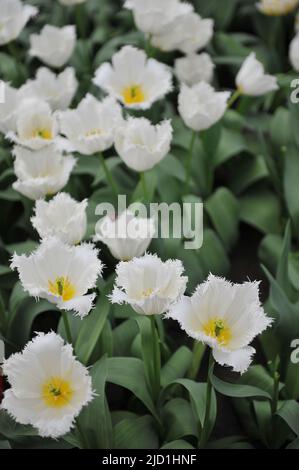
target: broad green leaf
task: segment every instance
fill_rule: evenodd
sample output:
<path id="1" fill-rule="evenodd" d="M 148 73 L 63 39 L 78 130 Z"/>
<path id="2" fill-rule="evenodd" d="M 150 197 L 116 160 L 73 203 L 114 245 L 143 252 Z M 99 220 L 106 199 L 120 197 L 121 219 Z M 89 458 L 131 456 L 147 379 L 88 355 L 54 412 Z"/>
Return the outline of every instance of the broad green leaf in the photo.
<path id="1" fill-rule="evenodd" d="M 114 429 L 115 435 L 115 449 L 157 449 L 159 445 L 158 437 L 152 417 L 146 415 L 138 418 L 125 419 L 117 424 Z"/>
<path id="2" fill-rule="evenodd" d="M 183 346 L 173 353 L 173 354 L 163 367 L 161 371 L 161 383 L 163 387 L 168 385 L 170 383 L 179 378 L 183 378 L 190 366 L 192 361 L 192 352 L 187 347 Z"/>
<path id="3" fill-rule="evenodd" d="M 214 389 L 223 395 L 235 398 L 265 398 L 271 400 L 271 397 L 269 393 L 255 386 L 225 382 L 215 376 L 215 375 L 211 374 L 210 378 Z"/>

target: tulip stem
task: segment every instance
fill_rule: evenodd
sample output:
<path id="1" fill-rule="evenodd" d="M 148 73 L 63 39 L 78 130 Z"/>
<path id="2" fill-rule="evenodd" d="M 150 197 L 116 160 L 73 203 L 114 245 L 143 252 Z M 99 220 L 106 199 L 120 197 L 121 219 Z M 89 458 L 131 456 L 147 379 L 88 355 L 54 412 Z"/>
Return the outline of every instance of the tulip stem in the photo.
<path id="1" fill-rule="evenodd" d="M 64 325 L 65 331 L 66 336 L 68 343 L 72 344 L 72 339 L 71 330 L 69 322 L 66 311 L 62 311 L 64 310 L 61 311 Z"/>
<path id="2" fill-rule="evenodd" d="M 273 390 L 271 406 L 271 410 L 273 415 L 276 413 L 278 404 L 279 396 L 279 391 L 280 375 L 278 371 L 279 357 L 277 357 L 274 364 L 273 379 Z"/>
<path id="3" fill-rule="evenodd" d="M 104 157 L 103 157 L 102 153 L 99 153 L 99 158 L 105 174 L 106 178 L 110 185 L 112 189 L 116 196 L 118 195 L 118 190 L 117 185 L 113 177 L 111 172 L 108 167 Z"/>
<path id="4" fill-rule="evenodd" d="M 201 363 L 206 347 L 204 344 L 195 340 L 193 346 L 193 356 L 191 366 L 188 372 L 188 378 L 192 380 L 196 380 Z"/>
<path id="5" fill-rule="evenodd" d="M 194 146 L 196 138 L 196 133 L 197 132 L 193 131 L 190 143 L 189 150 L 186 161 L 185 170 L 186 174 L 185 181 L 185 188 L 187 192 L 189 188 L 190 175 L 192 159 Z"/>
<path id="6" fill-rule="evenodd" d="M 161 360 L 159 338 L 156 327 L 155 319 L 155 315 L 150 315 L 151 325 L 152 342 L 153 348 L 153 384 L 152 384 L 155 401 L 157 401 L 159 396 L 160 390 L 160 380 Z"/>
<path id="7" fill-rule="evenodd" d="M 229 100 L 227 104 L 227 109 L 231 108 L 232 106 L 235 102 L 242 94 L 241 90 L 240 89 L 236 89 Z"/>
<path id="8" fill-rule="evenodd" d="M 80 38 L 82 39 L 85 38 L 86 34 L 86 15 L 85 6 L 82 4 L 77 4 L 79 5 L 75 5 L 75 10 L 76 22 Z"/>
<path id="9" fill-rule="evenodd" d="M 144 198 L 145 203 L 146 201 L 147 203 L 149 198 L 147 184 L 145 174 L 146 173 L 142 172 L 140 174 L 140 181 L 142 186 Z"/>
<path id="10" fill-rule="evenodd" d="M 207 376 L 206 393 L 206 405 L 203 426 L 201 432 L 199 443 L 199 448 L 205 448 L 209 438 L 211 430 L 210 427 L 210 417 L 211 405 L 212 393 L 213 387 L 210 378 L 210 374 L 212 371 L 214 364 L 214 359 L 212 354 L 212 350 L 210 349 L 209 355 L 208 372 Z"/>

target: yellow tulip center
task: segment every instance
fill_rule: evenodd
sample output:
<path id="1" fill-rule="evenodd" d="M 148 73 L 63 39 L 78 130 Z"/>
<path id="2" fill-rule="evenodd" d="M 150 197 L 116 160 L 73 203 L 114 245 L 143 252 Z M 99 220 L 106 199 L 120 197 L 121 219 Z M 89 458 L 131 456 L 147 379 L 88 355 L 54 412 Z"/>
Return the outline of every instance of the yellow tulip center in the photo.
<path id="1" fill-rule="evenodd" d="M 213 338 L 217 339 L 218 343 L 224 346 L 227 345 L 230 340 L 232 335 L 231 332 L 230 328 L 226 325 L 223 319 L 219 319 L 215 318 L 217 319 L 212 319 L 207 322 L 204 326 L 203 330 L 206 335 Z"/>
<path id="2" fill-rule="evenodd" d="M 124 100 L 125 104 L 134 104 L 141 103 L 146 100 L 145 99 L 145 94 L 141 86 L 139 85 L 132 85 L 124 88 L 121 94 Z"/>
<path id="3" fill-rule="evenodd" d="M 65 380 L 58 376 L 56 377 L 52 377 L 43 384 L 42 389 L 42 398 L 48 407 L 59 408 L 66 406 L 71 400 L 74 392 L 71 386 L 69 381 Z"/>
<path id="4" fill-rule="evenodd" d="M 37 129 L 32 133 L 32 137 L 35 138 L 39 138 L 47 140 L 49 140 L 53 139 L 53 135 L 51 130 L 49 129 Z"/>
<path id="5" fill-rule="evenodd" d="M 50 292 L 55 295 L 61 297 L 63 301 L 67 301 L 72 299 L 75 295 L 76 294 L 76 290 L 74 286 L 67 277 L 57 277 L 54 282 L 48 280 L 48 284 Z"/>
<path id="6" fill-rule="evenodd" d="M 98 136 L 102 133 L 101 129 L 95 129 L 97 128 L 93 129 L 92 129 L 86 132 L 85 136 L 88 137 L 94 137 Z"/>
<path id="7" fill-rule="evenodd" d="M 145 298 L 150 297 L 152 295 L 153 291 L 152 287 L 147 289 L 142 292 L 142 297 Z"/>

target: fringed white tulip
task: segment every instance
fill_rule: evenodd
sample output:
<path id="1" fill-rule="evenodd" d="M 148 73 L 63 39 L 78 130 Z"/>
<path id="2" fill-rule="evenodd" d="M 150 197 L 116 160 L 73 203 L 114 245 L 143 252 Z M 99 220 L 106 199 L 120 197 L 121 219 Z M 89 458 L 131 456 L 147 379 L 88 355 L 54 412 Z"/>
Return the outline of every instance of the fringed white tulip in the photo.
<path id="1" fill-rule="evenodd" d="M 97 279 L 101 274 L 103 266 L 101 261 L 98 258 L 98 252 L 92 244 L 82 244 L 78 246 L 70 246 L 65 244 L 55 237 L 44 239 L 37 249 L 29 256 L 23 255 L 19 256 L 15 254 L 12 259 L 11 268 L 17 270 L 24 290 L 34 297 L 46 299 L 50 302 L 56 304 L 59 309 L 73 311 L 82 318 L 88 314 L 92 308 L 95 294 L 86 294 L 89 290 L 95 287 Z"/>
<path id="2" fill-rule="evenodd" d="M 291 12 L 298 6 L 299 2 L 299 0 L 261 0 L 260 2 L 256 4 L 257 8 L 263 13 L 270 16 L 278 16 L 285 15 Z"/>
<path id="3" fill-rule="evenodd" d="M 135 257 L 139 257 L 145 253 L 155 234 L 155 224 L 153 219 L 135 217 L 131 211 L 128 210 L 123 212 L 120 216 L 115 219 L 113 219 L 108 215 L 102 218 L 96 225 L 96 233 L 93 239 L 95 242 L 100 241 L 108 247 L 112 255 L 117 259 L 123 261 L 129 261 Z"/>
<path id="4" fill-rule="evenodd" d="M 0 0 L 0 9 L 1 13 L 0 26 L 0 45 L 4 45 L 16 39 L 19 35 L 29 20 L 38 13 L 38 9 L 30 5 L 25 5 L 19 0 Z"/>
<path id="5" fill-rule="evenodd" d="M 50 25 L 45 25 L 39 34 L 32 34 L 30 37 L 30 43 L 31 47 L 29 53 L 31 56 L 36 57 L 49 66 L 59 68 L 66 64 L 69 60 L 74 50 L 76 42 L 76 34 L 75 27 L 71 25 L 60 28 Z"/>
<path id="6" fill-rule="evenodd" d="M 164 121 L 157 125 L 153 125 L 150 121 L 145 118 L 135 118 L 129 117 L 122 125 L 117 128 L 115 135 L 115 147 L 118 154 L 128 167 L 136 171 L 141 172 L 151 169 L 167 155 L 170 149 L 173 130 L 170 121 Z"/>
<path id="7" fill-rule="evenodd" d="M 13 188 L 28 198 L 35 200 L 43 198 L 48 195 L 53 195 L 62 189 L 67 183 L 76 161 L 71 155 L 64 156 L 52 146 L 50 146 L 38 151 L 32 151 L 19 147 L 15 147 L 13 153 L 15 158 L 14 165 L 14 170 L 17 177 L 17 181 L 13 183 Z"/>
<path id="8" fill-rule="evenodd" d="M 3 88 L 4 98 L 3 103 L 0 103 L 0 132 L 6 134 L 11 131 L 16 131 L 16 124 L 17 110 L 19 102 L 18 90 L 12 87 L 7 83 L 4 83 Z"/>
<path id="9" fill-rule="evenodd" d="M 227 108 L 227 103 L 230 96 L 230 92 L 216 92 L 212 86 L 205 82 L 201 82 L 191 87 L 190 87 L 182 83 L 178 100 L 178 106 L 179 112 L 186 126 L 195 131 L 200 131 L 208 129 L 222 118 Z"/>
<path id="10" fill-rule="evenodd" d="M 77 90 L 78 84 L 75 74 L 75 70 L 71 67 L 66 68 L 64 71 L 57 75 L 47 68 L 45 67 L 40 67 L 37 72 L 34 80 L 29 80 L 26 84 L 21 87 L 20 91 L 23 97 L 33 96 L 44 101 L 48 102 L 52 110 L 64 110 L 68 108 Z"/>
<path id="11" fill-rule="evenodd" d="M 149 35 L 158 34 L 171 25 L 175 20 L 192 11 L 193 9 L 192 5 L 188 3 L 181 3 L 180 0 L 126 0 L 124 7 L 132 11 L 137 28 L 141 31 Z"/>
<path id="12" fill-rule="evenodd" d="M 212 348 L 214 358 L 219 364 L 231 366 L 234 371 L 242 373 L 247 370 L 251 362 L 255 349 L 249 345 L 255 337 L 271 325 L 272 320 L 266 316 L 259 300 L 259 282 L 246 282 L 242 284 L 233 284 L 221 278 L 210 275 L 206 282 L 198 286 L 192 297 L 184 297 L 170 309 L 167 317 L 177 320 L 184 331 L 195 340 L 205 343 Z"/>
<path id="13" fill-rule="evenodd" d="M 168 27 L 160 33 L 151 37 L 151 44 L 155 47 L 164 51 L 169 51 L 178 50 L 186 54 L 194 53 L 203 48 L 209 43 L 213 35 L 214 21 L 211 19 L 203 19 L 196 13 L 193 11 L 178 18 Z"/>
<path id="14" fill-rule="evenodd" d="M 270 75 L 266 75 L 264 67 L 262 63 L 256 59 L 256 55 L 252 52 L 245 60 L 240 70 L 237 75 L 236 79 L 236 83 L 239 93 L 244 95 L 253 96 L 261 96 L 269 92 L 277 90 L 278 88 L 277 80 L 275 76 Z"/>
<path id="15" fill-rule="evenodd" d="M 291 64 L 294 70 L 299 71 L 299 32 L 292 40 L 290 44 L 289 51 L 289 56 Z"/>
<path id="16" fill-rule="evenodd" d="M 24 100 L 24 103 L 18 108 L 18 115 L 16 119 L 16 128 L 15 132 L 8 132 L 6 135 L 7 138 L 20 145 L 33 150 L 39 150 L 55 142 L 58 134 L 58 124 L 56 116 L 52 112 L 50 107 L 47 102 L 36 99 L 32 99 Z"/>
<path id="17" fill-rule="evenodd" d="M 178 79 L 183 83 L 189 86 L 194 85 L 202 81 L 209 83 L 213 80 L 213 71 L 215 66 L 209 54 L 205 53 L 200 54 L 191 54 L 180 58 L 175 60 L 175 73 Z"/>
<path id="18" fill-rule="evenodd" d="M 116 269 L 116 276 L 115 286 L 111 298 L 112 303 L 121 304 L 125 303 L 130 305 L 139 314 L 150 315 L 161 314 L 169 310 L 172 304 L 180 298 L 185 291 L 188 278 L 182 275 L 184 270 L 183 266 L 180 260 L 168 260 L 164 263 L 156 255 L 146 254 L 142 257 L 126 262 L 120 262 Z"/>
<path id="19" fill-rule="evenodd" d="M 74 150 L 86 155 L 90 155 L 95 153 L 104 151 L 112 146 L 114 141 L 114 132 L 116 128 L 122 121 L 122 111 L 121 106 L 117 103 L 115 99 L 111 97 L 107 97 L 100 102 L 93 96 L 89 94 L 80 102 L 76 110 L 68 110 L 60 113 L 59 117 L 61 132 L 66 136 Z"/>
<path id="20" fill-rule="evenodd" d="M 27 344 L 22 352 L 11 355 L 3 364 L 3 372 L 11 386 L 4 394 L 1 408 L 5 410 L 19 423 L 25 425 L 31 425 L 37 429 L 40 436 L 44 437 L 57 438 L 69 432 L 74 425 L 74 421 L 81 411 L 93 398 L 92 384 L 88 369 L 81 364 L 74 356 L 71 344 L 65 345 L 62 338 L 53 332 L 46 334 L 40 333 L 31 341 Z"/>
<path id="21" fill-rule="evenodd" d="M 147 59 L 146 55 L 143 51 L 131 46 L 124 46 L 120 51 L 113 55 L 112 60 L 112 65 L 106 62 L 97 69 L 93 82 L 101 88 L 124 104 L 127 108 L 140 109 L 147 109 L 151 107 L 154 102 L 164 97 L 172 89 L 172 80 L 171 73 L 167 66 L 153 59 Z"/>
<path id="22" fill-rule="evenodd" d="M 81 242 L 85 235 L 87 226 L 86 210 L 88 202 L 85 200 L 78 202 L 72 198 L 68 193 L 59 193 L 48 202 L 43 200 L 36 201 L 35 208 L 35 215 L 30 219 L 33 226 L 37 231 L 41 239 L 44 239 L 53 236 L 58 238 L 65 243 L 72 245 L 75 245 Z"/>

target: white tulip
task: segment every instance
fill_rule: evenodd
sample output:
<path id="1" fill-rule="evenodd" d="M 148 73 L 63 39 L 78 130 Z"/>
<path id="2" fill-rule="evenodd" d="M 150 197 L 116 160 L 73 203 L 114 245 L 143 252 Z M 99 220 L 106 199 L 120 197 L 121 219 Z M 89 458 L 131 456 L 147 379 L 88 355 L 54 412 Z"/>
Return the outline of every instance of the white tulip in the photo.
<path id="1" fill-rule="evenodd" d="M 112 303 L 121 304 L 125 303 L 131 305 L 134 310 L 140 314 L 150 315 L 161 314 L 169 310 L 172 304 L 180 298 L 185 291 L 188 277 L 182 276 L 184 269 L 180 260 L 168 260 L 164 263 L 156 255 L 146 254 L 142 257 L 126 262 L 120 262 L 115 270 L 117 275 L 113 292 L 111 296 Z"/>
<path id="2" fill-rule="evenodd" d="M 294 70 L 299 71 L 299 32 L 293 39 L 290 44 L 289 51 L 289 56 L 291 64 Z"/>
<path id="3" fill-rule="evenodd" d="M 4 83 L 4 102 L 0 104 L 0 132 L 5 134 L 11 131 L 16 131 L 16 124 L 17 110 L 19 103 L 18 90 L 12 87 L 8 83 Z"/>
<path id="4" fill-rule="evenodd" d="M 59 309 L 73 311 L 77 313 L 81 318 L 87 315 L 93 307 L 93 301 L 95 297 L 95 293 L 87 295 L 88 291 L 95 287 L 97 279 L 101 274 L 103 266 L 101 261 L 98 258 L 98 252 L 92 244 L 83 244 L 76 246 L 70 246 L 65 244 L 55 236 L 42 240 L 38 248 L 30 256 L 13 254 L 11 269 L 17 269 L 24 290 L 34 297 L 46 299 L 50 302 L 55 304 Z"/>
<path id="5" fill-rule="evenodd" d="M 71 25 L 60 28 L 50 25 L 45 25 L 40 33 L 41 34 L 32 34 L 30 37 L 30 43 L 31 47 L 29 53 L 31 56 L 36 57 L 46 64 L 52 67 L 61 67 L 68 62 L 74 50 L 76 42 L 76 34 L 75 27 Z"/>
<path id="6" fill-rule="evenodd" d="M 53 236 L 58 238 L 65 243 L 72 245 L 75 245 L 81 242 L 85 235 L 87 226 L 86 210 L 88 202 L 85 200 L 78 202 L 72 198 L 68 193 L 59 193 L 48 202 L 43 200 L 36 201 L 35 208 L 35 215 L 30 219 L 33 226 L 37 231 L 41 239 L 47 238 Z"/>
<path id="7" fill-rule="evenodd" d="M 206 282 L 198 286 L 192 297 L 182 297 L 180 301 L 171 308 L 167 316 L 178 321 L 181 327 L 191 337 L 208 345 L 212 348 L 214 358 L 219 364 L 231 366 L 234 371 L 242 373 L 246 371 L 251 362 L 255 349 L 249 345 L 255 337 L 271 325 L 272 320 L 266 316 L 259 300 L 259 282 L 246 282 L 242 284 L 233 284 L 221 278 L 210 275 Z"/>
<path id="8" fill-rule="evenodd" d="M 137 28 L 141 31 L 149 35 L 158 34 L 171 25 L 176 19 L 189 12 L 193 11 L 192 5 L 187 3 L 181 3 L 180 0 L 126 0 L 124 7 L 133 11 L 134 18 Z"/>
<path id="9" fill-rule="evenodd" d="M 38 12 L 38 9 L 30 5 L 25 5 L 19 0 L 0 0 L 0 9 L 1 13 L 0 22 L 0 45 L 4 45 L 16 39 L 19 35 L 31 17 L 35 16 Z"/>
<path id="10" fill-rule="evenodd" d="M 17 177 L 17 181 L 13 183 L 13 188 L 25 196 L 33 200 L 41 199 L 48 195 L 53 195 L 62 189 L 67 183 L 76 161 L 71 155 L 65 156 L 52 146 L 50 146 L 38 151 L 33 151 L 20 147 L 15 147 L 13 153 L 15 157 L 14 166 L 14 170 Z"/>
<path id="11" fill-rule="evenodd" d="M 201 82 L 191 87 L 190 87 L 182 83 L 178 101 L 178 106 L 179 112 L 186 126 L 195 131 L 207 130 L 222 118 L 227 108 L 227 102 L 230 96 L 230 92 L 216 92 L 212 86 L 205 82 Z"/>
<path id="12" fill-rule="evenodd" d="M 16 119 L 16 132 L 7 132 L 6 137 L 16 143 L 25 147 L 35 150 L 39 150 L 42 148 L 54 143 L 58 134 L 58 125 L 56 116 L 52 114 L 50 106 L 47 102 L 35 99 L 24 100 L 23 104 L 18 109 L 18 116 Z"/>
<path id="13" fill-rule="evenodd" d="M 96 233 L 93 239 L 95 242 L 100 241 L 108 247 L 112 255 L 117 259 L 123 261 L 131 260 L 132 258 L 142 256 L 147 249 L 155 233 L 155 227 L 154 220 L 140 217 L 135 217 L 131 211 L 128 210 L 123 212 L 120 216 L 115 219 L 113 219 L 108 215 L 102 218 L 96 225 Z"/>
<path id="14" fill-rule="evenodd" d="M 128 108 L 141 109 L 148 109 L 156 101 L 164 97 L 172 89 L 172 82 L 171 73 L 167 66 L 153 59 L 147 59 L 146 55 L 143 51 L 131 46 L 124 46 L 120 51 L 113 55 L 112 60 L 112 65 L 108 63 L 102 64 L 97 70 L 93 81 L 95 84 L 120 101 Z"/>
<path id="15" fill-rule="evenodd" d="M 241 94 L 251 96 L 261 96 L 269 92 L 277 90 L 278 88 L 277 80 L 275 76 L 270 75 L 266 75 L 264 67 L 262 63 L 256 59 L 256 55 L 252 52 L 245 60 L 241 67 L 241 68 L 237 75 L 236 79 L 236 83 L 237 87 Z"/>
<path id="16" fill-rule="evenodd" d="M 152 36 L 151 41 L 153 46 L 164 51 L 180 50 L 182 52 L 186 54 L 194 53 L 207 45 L 213 36 L 214 21 L 211 19 L 203 19 L 196 12 L 191 12 L 178 18 L 168 27 L 159 34 Z"/>
<path id="17" fill-rule="evenodd" d="M 173 130 L 169 120 L 163 122 L 157 125 L 153 125 L 147 118 L 136 118 L 130 117 L 115 131 L 115 148 L 118 154 L 128 167 L 136 171 L 141 172 L 151 169 L 165 157 L 169 153 L 171 144 Z"/>
<path id="18" fill-rule="evenodd" d="M 60 113 L 59 116 L 61 131 L 67 138 L 75 150 L 85 155 L 89 155 L 106 150 L 112 146 L 114 141 L 114 132 L 116 128 L 122 120 L 122 111 L 121 106 L 117 103 L 115 99 L 111 97 L 107 97 L 100 102 L 93 96 L 89 94 L 80 102 L 76 110 L 68 110 Z"/>
<path id="19" fill-rule="evenodd" d="M 256 4 L 257 8 L 263 13 L 270 16 L 278 16 L 287 14 L 294 10 L 299 3 L 299 0 L 261 0 L 260 2 Z"/>
<path id="20" fill-rule="evenodd" d="M 31 341 L 27 344 L 22 352 L 11 355 L 3 364 L 3 372 L 11 386 L 4 394 L 1 408 L 5 410 L 19 423 L 25 425 L 29 424 L 37 428 L 39 436 L 57 438 L 69 432 L 74 425 L 74 421 L 83 407 L 91 401 L 93 397 L 91 378 L 87 369 L 74 356 L 71 344 L 64 345 L 63 339 L 57 333 L 52 332 L 47 334 L 40 333 Z"/>
<path id="21" fill-rule="evenodd" d="M 185 56 L 175 60 L 175 72 L 178 79 L 182 82 L 189 86 L 194 85 L 202 81 L 209 83 L 213 80 L 213 71 L 215 66 L 211 59 L 210 55 L 206 53 L 202 53 L 200 54 L 193 54 Z"/>
<path id="22" fill-rule="evenodd" d="M 44 101 L 48 102 L 52 110 L 64 110 L 68 108 L 77 90 L 78 84 L 75 74 L 75 70 L 71 67 L 66 68 L 64 71 L 57 75 L 47 68 L 46 67 L 42 67 L 37 70 L 36 79 L 27 81 L 26 84 L 21 87 L 20 92 L 21 96 L 25 99 L 29 96 L 33 96 Z"/>

